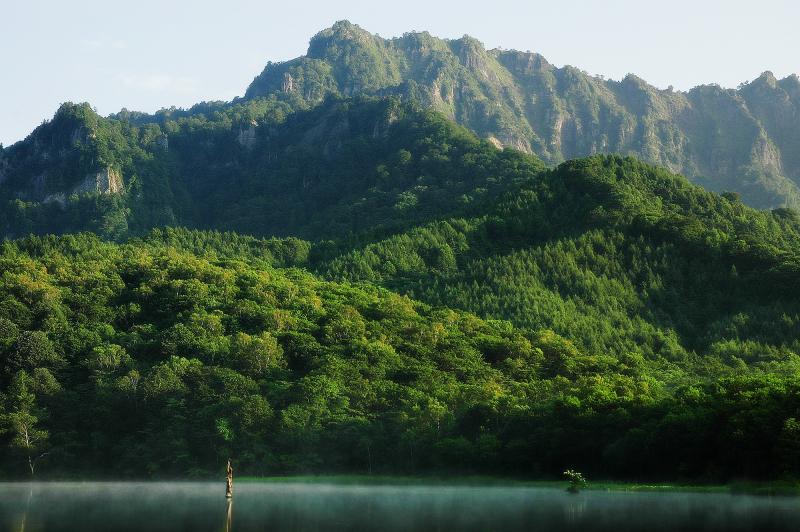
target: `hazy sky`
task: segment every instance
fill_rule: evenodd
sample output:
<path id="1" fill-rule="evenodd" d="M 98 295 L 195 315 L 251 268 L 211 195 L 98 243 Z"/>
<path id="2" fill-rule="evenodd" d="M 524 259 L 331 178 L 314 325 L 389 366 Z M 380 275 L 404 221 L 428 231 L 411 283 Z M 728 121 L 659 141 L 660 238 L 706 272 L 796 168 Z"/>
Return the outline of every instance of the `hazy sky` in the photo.
<path id="1" fill-rule="evenodd" d="M 317 0 L 290 1 L 206 0 L 179 1 L 161 0 L 0 0 L 0 142 L 7 145 L 23 138 L 64 101 L 89 101 L 103 115 L 125 108 L 150 112 L 170 105 L 187 106 L 202 100 L 228 99 L 241 94 L 268 61 L 287 60 L 305 53 L 310 36 L 344 18 L 386 38 L 414 30 L 427 30 L 439 37 L 456 38 L 468 33 L 492 47 L 537 51 L 557 65 L 572 64 L 588 72 L 618 79 L 631 72 L 662 88 L 672 84 L 681 90 L 712 81 L 731 88 L 768 70 L 780 77 L 800 71 L 796 25 L 800 22 L 800 0 L 662 0 L 627 0 L 479 1 L 406 0 L 394 2 Z"/>

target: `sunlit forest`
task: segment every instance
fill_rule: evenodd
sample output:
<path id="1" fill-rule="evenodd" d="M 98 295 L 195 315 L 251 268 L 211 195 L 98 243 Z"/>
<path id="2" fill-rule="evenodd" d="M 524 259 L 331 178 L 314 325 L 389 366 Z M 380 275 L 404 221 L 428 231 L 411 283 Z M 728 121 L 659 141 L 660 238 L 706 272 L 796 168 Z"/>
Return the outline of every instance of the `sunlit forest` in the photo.
<path id="1" fill-rule="evenodd" d="M 436 113 L 397 99 L 334 99 L 310 109 L 275 98 L 143 116 L 98 117 L 87 105 L 66 105 L 33 135 L 64 148 L 57 166 L 26 143 L 6 149 L 18 183 L 48 167 L 47 186 L 56 190 L 99 161 L 126 176 L 122 194 L 74 194 L 59 201 L 7 200 L 1 221 L 7 238 L 0 251 L 0 352 L 2 356 L 2 471 L 19 476 L 207 476 L 234 455 L 241 470 L 253 475 L 314 472 L 486 474 L 552 478 L 569 466 L 605 478 L 660 478 L 703 481 L 791 478 L 800 472 L 798 250 L 800 218 L 794 210 L 754 211 L 734 193 L 713 194 L 668 171 L 622 156 L 592 156 L 549 168 L 533 155 L 495 147 Z M 252 145 L 236 140 L 251 119 L 260 125 Z"/>

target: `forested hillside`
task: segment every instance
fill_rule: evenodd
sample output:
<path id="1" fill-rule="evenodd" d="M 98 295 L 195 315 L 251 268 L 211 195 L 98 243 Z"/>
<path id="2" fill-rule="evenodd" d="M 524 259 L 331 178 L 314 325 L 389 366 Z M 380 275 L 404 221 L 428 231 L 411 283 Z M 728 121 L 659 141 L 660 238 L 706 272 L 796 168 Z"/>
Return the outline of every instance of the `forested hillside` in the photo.
<path id="1" fill-rule="evenodd" d="M 320 271 L 331 278 L 376 282 L 432 303 L 466 309 L 488 317 L 509 319 L 520 326 L 553 329 L 594 353 L 633 354 L 649 359 L 682 363 L 698 355 L 719 355 L 729 361 L 763 362 L 795 356 L 800 328 L 796 298 L 800 268 L 800 220 L 794 211 L 760 212 L 744 206 L 735 195 L 717 196 L 690 184 L 684 178 L 630 159 L 598 156 L 569 162 L 525 184 L 484 216 L 470 219 L 457 218 L 426 225 L 316 265 Z"/>
<path id="2" fill-rule="evenodd" d="M 90 235 L 25 239 L 4 244 L 0 253 L 0 338 L 3 436 L 2 475 L 56 476 L 66 474 L 129 476 L 205 475 L 220 468 L 229 455 L 236 457 L 239 471 L 249 474 L 292 472 L 476 472 L 536 476 L 555 474 L 574 466 L 597 476 L 715 480 L 793 475 L 799 471 L 797 357 L 792 353 L 748 365 L 723 353 L 676 361 L 669 370 L 634 353 L 587 350 L 546 329 L 533 331 L 447 309 L 435 309 L 381 289 L 320 281 L 299 269 L 275 270 L 266 263 L 281 252 L 280 242 L 272 242 L 270 257 L 201 258 L 162 243 L 159 235 L 128 245 L 107 244 Z M 181 242 L 204 242 L 207 250 L 228 245 L 221 236 L 177 234 L 171 237 Z"/>
<path id="3" fill-rule="evenodd" d="M 5 191 L 6 206 L 0 213 L 0 229 L 9 236 L 90 230 L 105 236 L 120 239 L 166 225 L 229 230 L 258 235 L 295 235 L 318 239 L 368 232 L 380 236 L 446 215 L 479 213 L 516 182 L 533 178 L 545 165 L 513 150 L 501 151 L 436 113 L 391 99 L 332 100 L 311 110 L 289 113 L 279 101 L 266 100 L 258 104 L 244 104 L 213 113 L 211 121 L 200 115 L 164 118 L 164 123 L 135 126 L 131 121 L 99 118 L 87 105 L 64 104 L 53 121 L 38 128 L 27 142 L 12 149 L 7 177 L 0 191 Z M 110 173 L 126 176 L 124 191 L 98 190 L 88 193 L 59 194 L 56 190 L 70 189 L 98 168 L 109 168 Z M 234 132 L 231 123 L 247 123 L 255 115 L 265 122 L 250 138 Z"/>
<path id="4" fill-rule="evenodd" d="M 300 472 L 489 473 L 542 478 L 573 467 L 594 476 L 645 479 L 714 480 L 796 477 L 800 472 L 800 301 L 800 215 L 790 208 L 756 211 L 731 192 L 717 196 L 664 169 L 619 155 L 595 155 L 549 168 L 538 157 L 480 138 L 445 115 L 402 93 L 380 96 L 305 95 L 293 73 L 279 92 L 148 115 L 128 112 L 101 118 L 86 104 L 65 104 L 27 139 L 0 154 L 0 336 L 0 475 L 204 476 L 235 455 L 240 472 L 252 474 Z M 367 92 L 403 78 L 388 59 L 382 74 L 354 92 Z M 332 47 L 330 31 L 312 41 L 314 54 Z"/>

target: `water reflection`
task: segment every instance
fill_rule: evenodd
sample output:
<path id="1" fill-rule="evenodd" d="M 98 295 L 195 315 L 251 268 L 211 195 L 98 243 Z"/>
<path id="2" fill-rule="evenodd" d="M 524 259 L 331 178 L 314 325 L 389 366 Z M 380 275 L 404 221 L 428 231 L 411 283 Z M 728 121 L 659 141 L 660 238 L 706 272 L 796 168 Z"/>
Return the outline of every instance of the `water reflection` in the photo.
<path id="1" fill-rule="evenodd" d="M 290 483 L 242 483 L 237 483 L 235 525 L 233 517 L 233 501 L 224 499 L 221 483 L 64 483 L 0 484 L 0 529 L 16 531 L 111 531 L 166 530 L 246 532 L 257 530 L 480 530 L 577 530 L 586 531 L 671 530 L 800 530 L 800 502 L 797 498 L 736 496 L 727 494 L 639 493 L 586 491 L 573 495 L 560 490 L 526 487 L 432 486 L 378 486 Z"/>
<path id="2" fill-rule="evenodd" d="M 226 519 L 225 532 L 232 532 L 232 521 L 233 503 L 232 498 L 227 497 L 226 500 Z"/>
<path id="3" fill-rule="evenodd" d="M 27 490 L 27 496 L 25 499 L 25 504 L 19 506 L 19 512 L 14 520 L 12 518 L 12 525 L 9 529 L 20 532 L 25 532 L 27 529 L 28 513 L 29 513 L 33 496 L 33 488 Z"/>
<path id="4" fill-rule="evenodd" d="M 587 506 L 586 499 L 577 494 L 571 494 L 574 496 L 565 500 L 564 508 L 565 512 L 565 520 L 567 524 L 573 525 L 579 522 Z"/>

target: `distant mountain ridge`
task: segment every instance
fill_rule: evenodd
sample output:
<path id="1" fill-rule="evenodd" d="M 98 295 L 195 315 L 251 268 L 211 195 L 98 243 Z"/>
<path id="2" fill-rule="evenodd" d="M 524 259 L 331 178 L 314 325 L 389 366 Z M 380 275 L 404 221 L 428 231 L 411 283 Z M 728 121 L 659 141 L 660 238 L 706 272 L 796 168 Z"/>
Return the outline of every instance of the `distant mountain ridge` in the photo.
<path id="1" fill-rule="evenodd" d="M 486 142 L 535 154 L 548 165 L 599 152 L 621 153 L 666 167 L 713 191 L 738 192 L 745 203 L 758 208 L 800 207 L 800 80 L 794 75 L 778 81 L 770 72 L 736 90 L 704 85 L 685 93 L 658 89 L 631 75 L 620 81 L 603 80 L 571 67 L 556 68 L 536 53 L 486 49 L 475 39 L 442 40 L 423 32 L 386 40 L 344 20 L 312 37 L 307 55 L 283 63 L 269 63 L 241 97 L 229 102 L 202 102 L 189 109 L 164 109 L 153 114 L 123 111 L 108 117 L 99 117 L 89 104 L 62 104 L 53 119 L 36 128 L 26 139 L 0 151 L 0 234 L 13 237 L 31 233 L 90 231 L 117 238 L 171 225 L 242 231 L 264 236 L 295 234 L 294 217 L 312 224 L 298 234 L 317 238 L 332 230 L 323 215 L 316 223 L 306 214 L 342 200 L 337 217 L 355 207 L 369 211 L 356 195 L 365 191 L 386 210 L 429 195 L 431 179 L 453 189 L 471 179 L 471 162 L 445 184 L 441 176 L 450 172 L 448 161 L 434 172 L 405 176 L 401 187 L 377 192 L 376 183 L 396 185 L 385 175 L 403 173 L 403 157 L 386 152 L 379 159 L 356 154 L 367 146 L 388 151 L 392 142 L 379 146 L 401 114 L 410 118 L 404 141 L 390 148 L 407 150 L 430 134 L 426 127 L 443 128 L 420 111 L 428 109 L 472 131 Z M 376 218 L 374 213 L 342 222 L 345 231 L 359 231 L 357 223 Z M 292 201 L 303 207 L 279 216 Z M 340 168 L 332 174 L 325 168 L 338 159 Z M 345 200 L 339 193 L 348 189 L 355 195 Z M 427 219 L 447 213 L 427 212 Z M 464 206 L 475 198 L 466 193 Z"/>
<path id="2" fill-rule="evenodd" d="M 439 39 L 424 31 L 386 40 L 344 20 L 312 37 L 307 54 L 289 61 L 269 64 L 246 90 L 245 99 L 288 94 L 312 104 L 331 94 L 344 96 L 402 94 L 435 109 L 497 144 L 534 153 L 550 164 L 596 153 L 618 153 L 635 156 L 683 174 L 712 191 L 738 191 L 749 205 L 761 208 L 800 205 L 800 80 L 795 74 L 779 81 L 769 72 L 735 90 L 712 85 L 699 86 L 687 92 L 661 90 L 630 74 L 620 81 L 605 80 L 570 66 L 556 68 L 539 54 L 509 50 L 486 50 L 480 42 L 468 36 L 454 40 Z"/>

